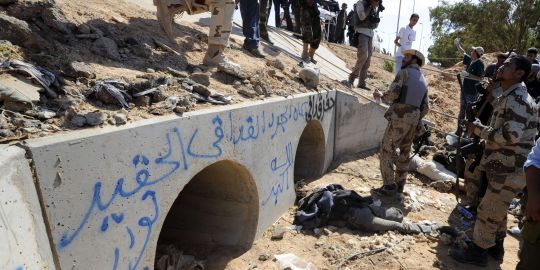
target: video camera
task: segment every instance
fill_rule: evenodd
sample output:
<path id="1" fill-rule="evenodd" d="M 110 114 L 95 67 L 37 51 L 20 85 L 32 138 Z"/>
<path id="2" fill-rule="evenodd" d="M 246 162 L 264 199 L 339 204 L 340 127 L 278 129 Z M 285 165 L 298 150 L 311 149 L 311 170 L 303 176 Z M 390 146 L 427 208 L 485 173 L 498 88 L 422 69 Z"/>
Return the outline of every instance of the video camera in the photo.
<path id="1" fill-rule="evenodd" d="M 385 7 L 383 6 L 383 2 L 384 1 L 380 0 L 378 6 L 378 11 L 376 12 L 370 12 L 370 13 L 367 18 L 370 22 L 375 23 L 380 23 L 379 11 L 380 12 L 381 12 L 385 10 Z M 365 9 L 369 8 L 371 6 L 372 2 L 371 0 L 366 0 L 365 2 L 366 4 Z"/>
<path id="2" fill-rule="evenodd" d="M 379 3 L 378 8 L 379 12 L 383 12 L 385 9 L 385 7 L 383 5 L 383 0 L 379 0 Z M 371 0 L 366 0 L 367 5 L 366 7 L 372 6 L 371 5 Z"/>

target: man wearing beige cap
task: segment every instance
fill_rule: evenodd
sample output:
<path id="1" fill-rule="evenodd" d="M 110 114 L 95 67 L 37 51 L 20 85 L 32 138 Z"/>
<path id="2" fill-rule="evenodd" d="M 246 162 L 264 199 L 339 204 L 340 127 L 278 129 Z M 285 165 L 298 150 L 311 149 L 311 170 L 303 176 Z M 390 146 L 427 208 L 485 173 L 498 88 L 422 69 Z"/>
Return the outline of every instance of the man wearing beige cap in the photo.
<path id="1" fill-rule="evenodd" d="M 460 109 L 458 117 L 459 121 L 463 120 L 465 115 L 466 110 L 468 105 L 475 102 L 478 94 L 474 84 L 481 80 L 484 72 L 484 65 L 480 58 L 484 53 L 484 49 L 481 47 L 473 47 L 470 55 L 467 54 L 461 45 L 458 37 L 454 42 L 458 50 L 463 56 L 463 63 L 466 67 L 466 70 L 460 73 L 463 80 L 460 97 Z M 458 122 L 458 126 L 456 134 L 460 134 L 462 129 Z"/>
<path id="2" fill-rule="evenodd" d="M 402 61 L 402 67 L 396 76 L 388 91 L 380 93 L 377 89 L 373 95 L 375 99 L 380 99 L 391 106 L 385 114 L 388 124 L 382 140 L 379 154 L 381 175 L 383 182 L 383 186 L 374 190 L 374 192 L 380 195 L 393 197 L 396 196 L 400 199 L 405 183 L 409 166 L 411 147 L 418 128 L 423 118 L 427 113 L 429 109 L 428 100 L 428 89 L 426 81 L 419 68 L 425 63 L 425 59 L 421 52 L 411 49 L 402 51 L 404 58 Z M 396 152 L 399 148 L 399 154 Z"/>

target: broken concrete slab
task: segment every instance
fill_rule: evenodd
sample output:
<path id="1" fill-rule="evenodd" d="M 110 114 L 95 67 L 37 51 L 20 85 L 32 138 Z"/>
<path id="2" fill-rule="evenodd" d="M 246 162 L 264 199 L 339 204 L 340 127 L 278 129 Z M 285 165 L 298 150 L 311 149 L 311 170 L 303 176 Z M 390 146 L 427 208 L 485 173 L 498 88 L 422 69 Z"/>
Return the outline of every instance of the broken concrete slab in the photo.
<path id="1" fill-rule="evenodd" d="M 3 269 L 44 269 L 55 270 L 55 266 L 40 205 L 31 170 L 23 149 L 14 146 L 0 145 L 0 198 L 0 236 L 2 240 L 0 244 L 0 261 Z"/>
<path id="2" fill-rule="evenodd" d="M 372 150 L 378 147 L 385 131 L 387 125 L 387 121 L 384 117 L 387 107 L 376 103 L 367 97 L 357 97 L 344 92 L 338 91 L 336 101 L 336 139 L 335 152 L 336 156 L 341 156 L 358 153 L 363 151 Z"/>

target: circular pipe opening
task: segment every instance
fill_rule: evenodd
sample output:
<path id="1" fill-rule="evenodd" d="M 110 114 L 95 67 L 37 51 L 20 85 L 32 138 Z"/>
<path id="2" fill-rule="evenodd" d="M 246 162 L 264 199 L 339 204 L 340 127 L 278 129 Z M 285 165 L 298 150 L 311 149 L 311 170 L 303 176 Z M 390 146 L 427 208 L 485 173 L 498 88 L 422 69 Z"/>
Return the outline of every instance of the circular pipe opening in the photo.
<path id="1" fill-rule="evenodd" d="M 226 253 L 228 258 L 237 257 L 251 247 L 256 233 L 259 210 L 258 204 L 259 200 L 255 183 L 247 169 L 236 162 L 225 160 L 214 163 L 207 167 L 194 176 L 181 192 L 170 209 L 163 224 L 158 241 L 158 249 L 156 253 L 156 263 L 163 254 L 163 250 L 170 250 L 171 246 L 185 254 L 189 254 L 198 259 L 206 259 L 210 263 L 210 258 Z"/>

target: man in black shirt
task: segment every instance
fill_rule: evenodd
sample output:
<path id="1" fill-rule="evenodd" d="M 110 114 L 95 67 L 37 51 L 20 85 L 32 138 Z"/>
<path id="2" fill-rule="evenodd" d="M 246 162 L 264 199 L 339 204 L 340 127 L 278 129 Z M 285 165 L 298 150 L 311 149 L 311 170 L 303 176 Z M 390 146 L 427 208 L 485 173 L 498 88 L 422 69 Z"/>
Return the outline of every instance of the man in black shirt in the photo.
<path id="1" fill-rule="evenodd" d="M 503 53 L 498 53 L 497 56 L 497 62 L 494 62 L 488 65 L 485 70 L 484 76 L 487 78 L 495 79 L 497 71 L 497 70 L 503 63 L 506 60 L 507 56 L 507 55 Z"/>
<path id="2" fill-rule="evenodd" d="M 528 49 L 527 52 L 526 56 L 532 64 L 539 64 L 538 60 L 537 59 L 538 52 L 537 48 L 533 47 L 532 47 Z"/>
<path id="3" fill-rule="evenodd" d="M 540 81 L 538 80 L 538 76 L 537 76 L 540 71 L 540 65 L 538 64 L 533 64 L 531 67 L 531 71 L 527 80 L 525 83 L 527 87 L 527 91 L 532 98 L 538 103 L 538 99 L 540 96 Z"/>

